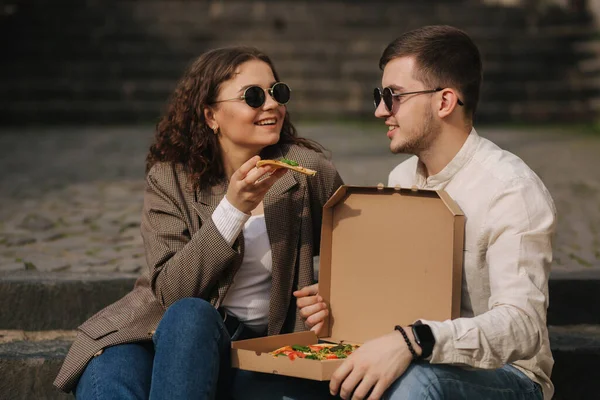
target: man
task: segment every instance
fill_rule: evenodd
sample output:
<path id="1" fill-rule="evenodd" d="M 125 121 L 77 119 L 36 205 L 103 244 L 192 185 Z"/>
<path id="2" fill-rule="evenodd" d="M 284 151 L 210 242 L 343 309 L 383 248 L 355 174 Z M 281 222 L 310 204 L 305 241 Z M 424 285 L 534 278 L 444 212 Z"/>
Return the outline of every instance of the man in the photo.
<path id="1" fill-rule="evenodd" d="M 482 76 L 482 67 L 478 49 L 464 32 L 448 26 L 429 26 L 403 34 L 386 48 L 380 60 L 383 90 L 375 89 L 376 116 L 386 122 L 391 152 L 416 155 L 394 168 L 389 177 L 389 186 L 412 187 L 446 191 L 460 206 L 466 217 L 461 319 L 445 321 L 417 321 L 414 326 L 390 327 L 390 333 L 366 343 L 340 366 L 330 381 L 330 392 L 346 399 L 400 399 L 551 399 L 553 392 L 550 376 L 553 364 L 546 325 L 549 270 L 552 256 L 551 241 L 555 226 L 555 209 L 550 194 L 537 176 L 521 159 L 479 136 L 473 127 L 473 117 L 477 106 Z M 296 292 L 299 307 L 308 327 L 319 331 L 327 311 L 314 285 Z"/>

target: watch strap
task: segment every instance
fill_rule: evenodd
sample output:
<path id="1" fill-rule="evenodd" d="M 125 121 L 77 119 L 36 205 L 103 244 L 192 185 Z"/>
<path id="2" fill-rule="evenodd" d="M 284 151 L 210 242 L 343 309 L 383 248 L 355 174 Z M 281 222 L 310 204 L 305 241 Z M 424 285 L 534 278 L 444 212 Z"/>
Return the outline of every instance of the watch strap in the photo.
<path id="1" fill-rule="evenodd" d="M 415 341 L 421 348 L 421 354 L 418 359 L 425 359 L 431 356 L 435 342 L 431 329 L 428 325 L 424 324 L 420 320 L 411 325 L 412 330 Z M 428 331 L 427 334 L 423 334 L 424 331 Z"/>

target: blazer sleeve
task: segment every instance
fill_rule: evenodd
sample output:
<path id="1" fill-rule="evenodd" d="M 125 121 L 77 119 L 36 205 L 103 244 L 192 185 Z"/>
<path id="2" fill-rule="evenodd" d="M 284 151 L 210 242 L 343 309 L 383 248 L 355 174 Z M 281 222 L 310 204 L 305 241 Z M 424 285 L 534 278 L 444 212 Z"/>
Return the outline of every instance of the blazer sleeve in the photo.
<path id="1" fill-rule="evenodd" d="M 196 297 L 208 299 L 218 279 L 239 254 L 239 249 L 228 244 L 218 230 L 210 217 L 192 237 L 181 205 L 184 201 L 178 198 L 177 185 L 172 183 L 178 181 L 173 170 L 166 167 L 157 165 L 147 174 L 141 228 L 147 262 L 150 270 L 151 288 L 161 305 L 166 308 L 178 300 L 187 297 Z"/>
<path id="2" fill-rule="evenodd" d="M 308 179 L 309 191 L 311 206 L 311 213 L 313 217 L 313 255 L 319 255 L 320 251 L 320 240 L 322 220 L 323 206 L 344 182 L 334 165 L 322 153 L 317 153 L 316 165 L 315 169 L 319 172 L 313 177 Z"/>

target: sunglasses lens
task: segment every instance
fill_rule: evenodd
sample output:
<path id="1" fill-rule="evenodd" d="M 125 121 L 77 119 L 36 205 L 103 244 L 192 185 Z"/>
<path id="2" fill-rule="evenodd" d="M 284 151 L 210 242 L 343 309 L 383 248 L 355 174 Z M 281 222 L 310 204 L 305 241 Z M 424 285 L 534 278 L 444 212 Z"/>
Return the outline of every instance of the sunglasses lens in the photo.
<path id="1" fill-rule="evenodd" d="M 244 96 L 246 102 L 250 107 L 255 108 L 261 107 L 265 101 L 265 93 L 263 89 L 257 86 L 253 86 L 246 89 Z"/>
<path id="2" fill-rule="evenodd" d="M 291 91 L 288 85 L 284 83 L 276 83 L 272 88 L 272 95 L 275 100 L 280 104 L 286 104 L 290 99 L 291 95 Z"/>
<path id="3" fill-rule="evenodd" d="M 393 107 L 393 99 L 392 92 L 390 88 L 384 88 L 383 91 L 382 97 L 385 105 L 387 109 L 391 112 Z"/>
<path id="4" fill-rule="evenodd" d="M 374 102 L 375 107 L 376 109 L 379 105 L 381 101 L 381 93 L 379 88 L 375 88 L 373 92 Z"/>

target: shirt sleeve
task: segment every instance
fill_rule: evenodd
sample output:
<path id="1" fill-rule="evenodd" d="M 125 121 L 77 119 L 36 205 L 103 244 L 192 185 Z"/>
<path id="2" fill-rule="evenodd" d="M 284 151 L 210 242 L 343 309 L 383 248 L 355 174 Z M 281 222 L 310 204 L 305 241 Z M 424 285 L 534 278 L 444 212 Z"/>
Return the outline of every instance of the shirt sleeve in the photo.
<path id="1" fill-rule="evenodd" d="M 241 211 L 236 208 L 228 201 L 226 197 L 223 198 L 215 210 L 212 215 L 212 219 L 216 227 L 226 241 L 232 246 L 239 234 L 250 217 L 251 216 Z"/>
<path id="2" fill-rule="evenodd" d="M 495 195 L 490 205 L 481 236 L 485 250 L 485 260 L 489 274 L 490 296 L 488 304 L 488 311 L 471 318 L 461 318 L 441 322 L 421 320 L 431 328 L 436 340 L 430 363 L 462 364 L 478 368 L 493 369 L 514 361 L 531 358 L 538 352 L 547 333 L 546 318 L 548 303 L 548 283 L 552 253 L 552 238 L 555 228 L 556 211 L 550 195 L 540 181 L 526 180 L 523 182 L 513 182 Z"/>

